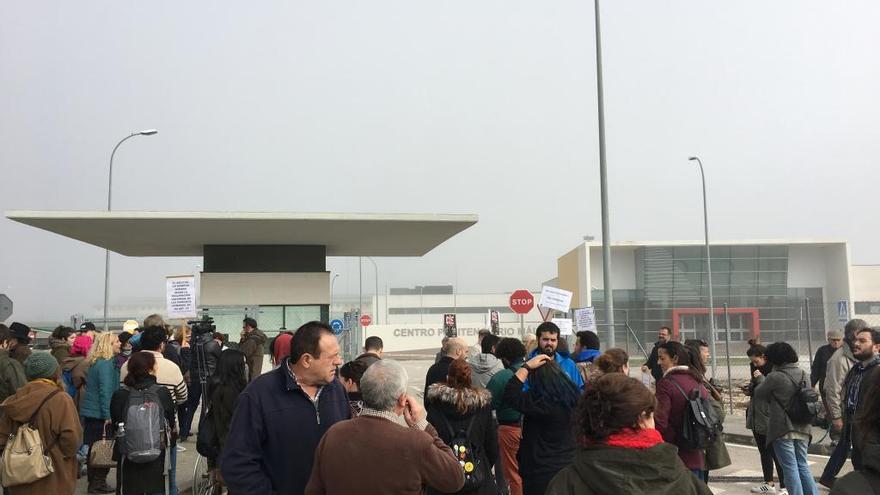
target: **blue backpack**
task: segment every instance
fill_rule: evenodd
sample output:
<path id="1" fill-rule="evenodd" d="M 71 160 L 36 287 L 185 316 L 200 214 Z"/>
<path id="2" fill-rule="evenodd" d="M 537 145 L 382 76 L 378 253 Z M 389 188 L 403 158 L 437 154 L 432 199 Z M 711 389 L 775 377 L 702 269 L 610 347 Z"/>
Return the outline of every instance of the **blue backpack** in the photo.
<path id="1" fill-rule="evenodd" d="M 73 383 L 72 378 L 72 370 L 67 370 L 62 372 L 62 379 L 64 386 L 65 391 L 73 398 L 76 398 L 77 393 L 77 389 Z"/>

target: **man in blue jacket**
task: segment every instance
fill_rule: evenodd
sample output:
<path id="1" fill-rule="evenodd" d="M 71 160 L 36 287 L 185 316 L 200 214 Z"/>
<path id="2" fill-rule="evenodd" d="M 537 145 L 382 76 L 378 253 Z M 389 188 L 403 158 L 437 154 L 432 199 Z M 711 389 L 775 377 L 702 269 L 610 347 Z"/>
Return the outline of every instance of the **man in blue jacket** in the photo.
<path id="1" fill-rule="evenodd" d="M 542 322 L 536 329 L 536 335 L 538 342 L 538 346 L 529 356 L 530 359 L 541 353 L 546 354 L 553 357 L 563 370 L 579 388 L 584 388 L 584 383 L 583 378 L 579 372 L 575 363 L 571 358 L 561 355 L 557 350 L 559 339 L 560 330 L 558 326 L 552 322 Z M 524 385 L 523 390 L 528 390 L 529 385 L 528 380 Z"/>
<path id="2" fill-rule="evenodd" d="M 351 411 L 345 389 L 336 377 L 336 369 L 342 362 L 338 342 L 329 326 L 315 320 L 298 328 L 291 341 L 291 353 L 278 368 L 255 379 L 239 396 L 220 464 L 223 477 L 231 493 L 239 494 L 298 495 L 303 493 L 312 470 L 315 449 L 324 434 L 334 423 L 351 418 Z"/>

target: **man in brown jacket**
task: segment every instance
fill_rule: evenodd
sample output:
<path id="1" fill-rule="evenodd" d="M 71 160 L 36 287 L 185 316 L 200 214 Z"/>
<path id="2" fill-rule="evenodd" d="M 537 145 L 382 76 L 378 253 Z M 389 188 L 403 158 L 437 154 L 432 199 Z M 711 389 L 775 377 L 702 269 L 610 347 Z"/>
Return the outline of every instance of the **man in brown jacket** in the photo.
<path id="1" fill-rule="evenodd" d="M 264 346 L 268 339 L 266 335 L 257 328 L 257 323 L 255 319 L 248 317 L 243 320 L 243 329 L 239 343 L 239 349 L 245 356 L 249 372 L 249 382 L 261 375 L 264 353 Z"/>
<path id="2" fill-rule="evenodd" d="M 369 367 L 361 379 L 361 390 L 364 406 L 359 417 L 337 423 L 328 430 L 317 447 L 311 477 L 305 491 L 306 495 L 332 494 L 387 495 L 414 495 L 423 493 L 425 485 L 445 493 L 460 491 L 464 484 L 463 470 L 447 445 L 439 438 L 435 429 L 427 422 L 424 408 L 412 397 L 406 394 L 408 375 L 400 364 L 392 360 L 380 360 Z M 402 414 L 408 428 L 400 424 L 398 419 Z"/>

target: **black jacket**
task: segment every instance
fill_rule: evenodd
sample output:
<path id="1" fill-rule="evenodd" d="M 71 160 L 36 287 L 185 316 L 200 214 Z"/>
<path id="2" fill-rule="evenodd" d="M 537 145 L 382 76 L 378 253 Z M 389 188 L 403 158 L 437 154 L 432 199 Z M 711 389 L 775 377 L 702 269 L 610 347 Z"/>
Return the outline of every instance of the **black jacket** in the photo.
<path id="1" fill-rule="evenodd" d="M 658 363 L 658 348 L 661 342 L 655 342 L 654 346 L 647 361 L 645 365 L 649 368 L 652 375 L 655 380 L 655 382 L 659 382 L 663 377 L 663 372 L 661 368 Z"/>
<path id="2" fill-rule="evenodd" d="M 861 471 L 854 471 L 836 480 L 831 491 L 831 495 L 869 495 L 876 492 L 876 487 L 880 486 L 880 443 L 867 443 L 863 449 L 863 456 L 862 460 L 863 464 Z"/>
<path id="3" fill-rule="evenodd" d="M 192 382 L 202 377 L 203 369 L 205 372 L 205 377 L 209 377 L 213 375 L 216 369 L 217 363 L 222 352 L 220 345 L 212 337 L 211 333 L 206 333 L 199 335 L 193 335 L 190 348 L 190 360 L 189 369 Z"/>
<path id="4" fill-rule="evenodd" d="M 473 422 L 468 439 L 479 450 L 477 454 L 481 462 L 481 466 L 485 475 L 485 483 L 477 490 L 454 492 L 460 494 L 497 495 L 498 489 L 490 473 L 498 457 L 499 448 L 496 428 L 492 415 L 491 403 L 492 397 L 489 391 L 482 388 L 454 389 L 443 383 L 436 383 L 428 388 L 428 393 L 425 400 L 428 422 L 433 425 L 441 439 L 448 445 L 456 433 L 467 429 L 473 418 Z M 459 391 L 462 395 L 462 399 L 467 406 L 465 413 L 458 412 L 456 404 Z M 427 494 L 441 493 L 429 488 Z"/>
<path id="5" fill-rule="evenodd" d="M 668 443 L 662 443 L 646 449 L 625 448 L 603 444 L 580 448 L 572 464 L 559 472 L 552 480 L 545 495 L 708 495 L 712 493 L 704 483 L 700 481 L 680 462 L 675 446 Z"/>
<path id="6" fill-rule="evenodd" d="M 323 387 L 316 406 L 295 380 L 290 372 L 287 357 L 279 367 L 254 379 L 239 396 L 220 464 L 224 480 L 232 494 L 286 495 L 303 493 L 311 473 L 316 449 L 324 433 L 334 424 L 352 417 L 349 401 L 343 386 L 338 379 Z"/>
<path id="7" fill-rule="evenodd" d="M 535 399 L 531 392 L 522 392 L 523 384 L 515 374 L 507 383 L 503 397 L 504 401 L 523 414 L 522 438 L 517 456 L 519 464 L 519 470 L 522 475 L 555 473 L 572 462 L 576 447 L 575 440 L 572 430 L 572 410 L 560 404 Z"/>
<path id="8" fill-rule="evenodd" d="M 813 387 L 820 383 L 820 391 L 824 391 L 824 384 L 827 366 L 828 361 L 835 351 L 836 350 L 827 344 L 820 347 L 816 352 L 811 368 L 810 379 L 812 388 Z"/>
<path id="9" fill-rule="evenodd" d="M 120 460 L 121 468 L 117 472 L 121 473 L 122 483 L 121 495 L 131 494 L 164 492 L 165 487 L 165 479 L 163 475 L 164 465 L 164 456 L 168 454 L 167 449 L 157 459 L 149 463 L 136 463 Z M 124 387 L 114 392 L 111 401 L 110 408 L 111 418 L 114 426 L 126 421 L 129 390 Z M 174 429 L 176 413 L 176 407 L 167 388 L 159 387 L 157 394 L 163 407 L 166 420 L 170 430 Z M 138 390 L 143 390 L 156 383 L 156 378 L 151 376 L 143 381 L 136 384 L 134 388 Z M 170 448 L 176 448 L 173 436 L 172 435 Z M 118 450 L 114 456 L 119 462 Z"/>
<path id="10" fill-rule="evenodd" d="M 427 397 L 428 389 L 430 385 L 441 382 L 445 382 L 448 374 L 449 368 L 454 359 L 448 356 L 442 356 L 439 361 L 432 365 L 428 370 L 426 374 L 425 385 L 423 397 Z"/>

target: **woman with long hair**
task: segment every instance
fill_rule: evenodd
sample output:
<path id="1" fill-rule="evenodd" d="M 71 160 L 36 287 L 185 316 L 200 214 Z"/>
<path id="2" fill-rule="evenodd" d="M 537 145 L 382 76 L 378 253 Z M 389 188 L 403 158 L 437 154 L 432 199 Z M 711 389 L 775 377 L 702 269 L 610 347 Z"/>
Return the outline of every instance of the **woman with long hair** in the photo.
<path id="1" fill-rule="evenodd" d="M 86 386 L 82 395 L 80 407 L 80 414 L 83 424 L 83 443 L 91 450 L 92 444 L 103 437 L 112 438 L 112 427 L 110 407 L 112 397 L 119 386 L 120 374 L 114 359 L 120 348 L 121 343 L 114 334 L 107 332 L 98 335 L 85 360 L 88 364 L 88 370 L 85 380 Z M 116 490 L 107 485 L 106 479 L 109 469 L 87 467 L 88 493 L 112 493 Z"/>
<path id="2" fill-rule="evenodd" d="M 679 460 L 674 446 L 664 442 L 661 434 L 655 429 L 654 414 L 657 399 L 639 380 L 614 372 L 598 376 L 586 383 L 584 395 L 576 411 L 576 431 L 579 447 L 573 462 L 555 476 L 545 492 L 549 495 L 577 494 L 582 495 L 707 495 L 711 493 L 707 486 L 694 477 Z"/>
<path id="3" fill-rule="evenodd" d="M 339 369 L 340 380 L 345 388 L 349 398 L 349 402 L 353 417 L 359 416 L 363 406 L 362 396 L 360 390 L 360 381 L 368 366 L 366 361 L 357 359 L 346 363 Z"/>
<path id="4" fill-rule="evenodd" d="M 553 476 L 572 461 L 576 446 L 571 430 L 573 411 L 581 394 L 580 390 L 553 358 L 545 354 L 538 354 L 526 362 L 509 380 L 504 391 L 503 401 L 523 414 L 522 438 L 517 456 L 524 495 L 542 495 Z M 531 385 L 526 392 L 522 389 L 527 378 Z"/>
<path id="5" fill-rule="evenodd" d="M 679 447 L 678 454 L 685 466 L 693 472 L 695 476 L 703 482 L 707 481 L 704 477 L 705 464 L 704 451 L 700 449 L 691 449 L 682 446 L 683 421 L 685 408 L 688 407 L 688 398 L 693 396 L 695 391 L 703 398 L 709 398 L 709 392 L 703 384 L 703 376 L 695 369 L 692 354 L 680 342 L 671 341 L 658 345 L 658 363 L 664 375 L 656 385 L 656 396 L 658 404 L 655 416 L 656 429 L 660 431 L 664 440 Z"/>
<path id="6" fill-rule="evenodd" d="M 440 438 L 449 445 L 459 432 L 465 432 L 467 442 L 476 448 L 463 467 L 466 478 L 472 476 L 481 481 L 475 486 L 467 486 L 457 493 L 496 495 L 498 490 L 491 471 L 497 459 L 498 453 L 497 432 L 493 421 L 491 405 L 492 395 L 486 388 L 473 387 L 471 366 L 464 360 L 459 359 L 451 362 L 446 380 L 429 386 L 425 399 L 428 423 L 432 423 Z M 439 493 L 429 487 L 427 493 L 431 494 Z M 465 452 L 457 452 L 454 454 L 464 456 Z"/>
<path id="7" fill-rule="evenodd" d="M 691 356 L 692 368 L 703 377 L 702 382 L 709 393 L 712 406 L 719 423 L 723 425 L 726 416 L 723 404 L 723 397 L 720 388 L 715 385 L 714 380 L 707 378 L 707 368 L 711 355 L 708 344 L 704 341 L 699 339 L 689 339 L 685 341 L 685 346 Z M 703 480 L 708 483 L 709 471 L 724 468 L 732 463 L 722 435 L 718 435 L 713 443 L 705 449 Z"/>
<path id="8" fill-rule="evenodd" d="M 222 488 L 222 479 L 219 467 L 219 462 L 229 434 L 231 420 L 237 404 L 238 397 L 247 385 L 248 379 L 245 356 L 242 352 L 232 349 L 227 349 L 221 353 L 217 363 L 216 373 L 210 378 L 207 391 L 209 401 L 206 406 L 214 420 L 215 429 L 220 450 L 217 458 L 209 460 L 210 466 L 214 469 L 216 478 L 219 484 L 216 489 Z"/>
<path id="9" fill-rule="evenodd" d="M 785 342 L 776 342 L 767 347 L 765 356 L 774 369 L 754 390 L 754 397 L 760 400 L 769 402 L 768 423 L 766 437 L 766 445 L 772 447 L 782 467 L 787 491 L 791 495 L 814 495 L 819 492 L 807 461 L 807 448 L 811 439 L 811 423 L 807 422 L 800 424 L 793 421 L 786 410 L 803 383 L 809 384 L 809 377 L 799 366 L 799 358 L 793 347 Z"/>
<path id="10" fill-rule="evenodd" d="M 766 347 L 757 343 L 752 343 L 747 351 L 752 371 L 752 375 L 749 384 L 742 388 L 745 395 L 751 397 L 746 413 L 746 428 L 752 430 L 756 445 L 759 451 L 763 475 L 763 483 L 752 488 L 752 493 L 777 493 L 774 481 L 773 473 L 774 463 L 780 483 L 780 490 L 785 488 L 783 471 L 775 454 L 772 447 L 767 445 L 767 430 L 769 419 L 769 402 L 758 398 L 754 396 L 754 390 L 772 371 L 772 365 L 766 360 Z"/>
<path id="11" fill-rule="evenodd" d="M 140 351 L 132 354 L 126 364 L 128 372 L 123 382 L 124 386 L 115 392 L 111 400 L 110 410 L 112 423 L 117 425 L 126 423 L 127 419 L 129 397 L 132 390 L 154 390 L 163 408 L 166 427 L 165 437 L 171 436 L 175 423 L 175 407 L 169 391 L 165 386 L 157 384 L 155 374 L 156 360 L 152 352 Z M 117 450 L 117 492 L 121 495 L 134 495 L 163 493 L 166 488 L 165 456 L 170 455 L 168 449 L 175 448 L 173 441 L 167 441 L 166 447 L 156 459 L 150 462 L 140 463 L 127 461 Z"/>

